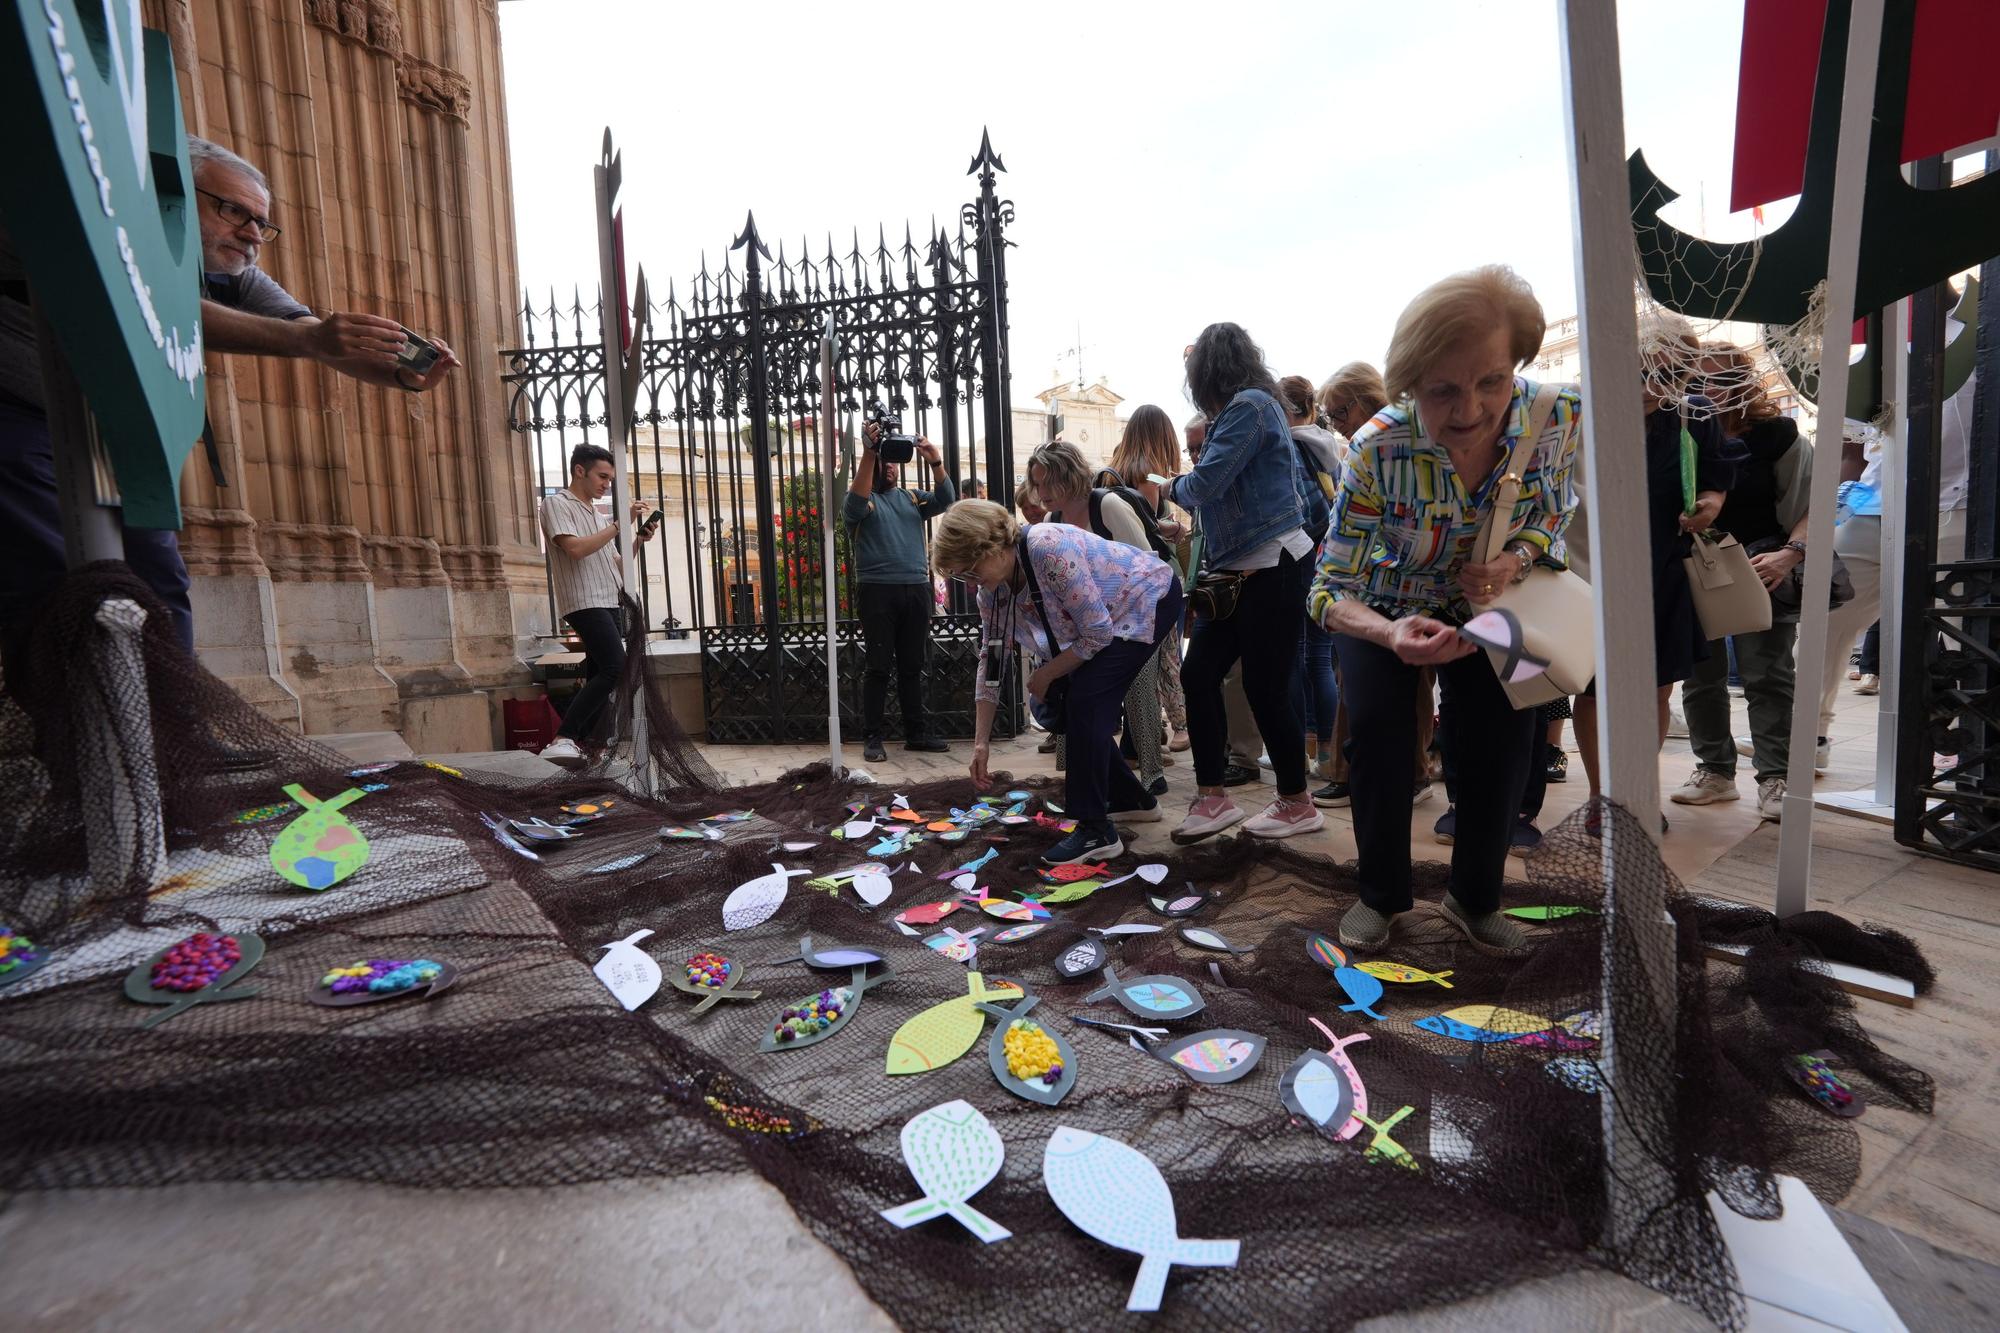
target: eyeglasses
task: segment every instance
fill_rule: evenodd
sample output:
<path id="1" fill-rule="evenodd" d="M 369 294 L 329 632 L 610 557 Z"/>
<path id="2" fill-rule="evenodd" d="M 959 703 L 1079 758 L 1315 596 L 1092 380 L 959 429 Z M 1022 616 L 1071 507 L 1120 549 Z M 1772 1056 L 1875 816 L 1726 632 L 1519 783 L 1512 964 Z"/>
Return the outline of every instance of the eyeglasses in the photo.
<path id="1" fill-rule="evenodd" d="M 254 214 L 236 202 L 198 187 L 196 191 L 212 200 L 219 216 L 232 230 L 240 229 L 247 224 L 254 224 L 260 239 L 264 244 L 273 241 L 281 234 L 281 229 L 274 225 L 266 218 Z"/>
<path id="2" fill-rule="evenodd" d="M 977 587 L 979 580 L 975 570 L 968 569 L 955 572 L 947 576 L 949 581 L 970 587 Z"/>

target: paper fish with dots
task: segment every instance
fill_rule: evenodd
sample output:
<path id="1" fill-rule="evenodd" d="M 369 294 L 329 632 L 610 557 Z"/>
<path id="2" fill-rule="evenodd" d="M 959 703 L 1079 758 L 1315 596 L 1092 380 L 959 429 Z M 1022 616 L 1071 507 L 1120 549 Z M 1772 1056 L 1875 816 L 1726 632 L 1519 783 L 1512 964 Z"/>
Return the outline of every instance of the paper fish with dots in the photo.
<path id="1" fill-rule="evenodd" d="M 663 974 L 656 960 L 639 947 L 639 943 L 655 933 L 650 929 L 641 929 L 622 939 L 603 946 L 605 954 L 593 967 L 594 973 L 627 1011 L 634 1010 L 655 994 L 662 984 Z"/>
<path id="2" fill-rule="evenodd" d="M 1066 1125 L 1058 1128 L 1045 1147 L 1043 1166 L 1044 1185 L 1059 1210 L 1081 1230 L 1102 1243 L 1140 1255 L 1141 1263 L 1125 1307 L 1129 1311 L 1158 1311 L 1168 1275 L 1172 1265 L 1235 1268 L 1238 1258 L 1238 1240 L 1190 1240 L 1180 1237 L 1171 1189 L 1155 1164 L 1142 1153 L 1118 1141 Z"/>
<path id="3" fill-rule="evenodd" d="M 982 1241 L 990 1244 L 1008 1239 L 1013 1233 L 966 1202 L 991 1182 L 1000 1171 L 1004 1158 L 1004 1141 L 982 1113 L 963 1100 L 954 1100 L 923 1111 L 906 1123 L 900 1136 L 904 1160 L 924 1195 L 917 1200 L 882 1211 L 881 1216 L 900 1229 L 948 1215 Z"/>
<path id="4" fill-rule="evenodd" d="M 759 925 L 775 914 L 786 898 L 789 878 L 811 874 L 810 868 L 790 870 L 777 863 L 772 863 L 772 873 L 754 878 L 736 887 L 725 900 L 722 908 L 724 929 L 732 931 Z"/>
<path id="5" fill-rule="evenodd" d="M 365 794 L 360 787 L 351 788 L 323 802 L 295 783 L 283 789 L 304 810 L 282 830 L 268 854 L 273 869 L 286 880 L 308 890 L 322 891 L 349 877 L 369 860 L 370 844 L 339 811 Z"/>

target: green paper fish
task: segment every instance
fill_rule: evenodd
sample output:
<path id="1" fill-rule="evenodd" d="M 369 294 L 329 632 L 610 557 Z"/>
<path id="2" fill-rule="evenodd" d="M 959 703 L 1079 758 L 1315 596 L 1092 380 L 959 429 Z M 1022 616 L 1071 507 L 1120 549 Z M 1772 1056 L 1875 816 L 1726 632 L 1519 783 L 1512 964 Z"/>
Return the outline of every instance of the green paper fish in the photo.
<path id="1" fill-rule="evenodd" d="M 1596 915 L 1596 910 L 1574 905 L 1546 905 L 1503 908 L 1504 914 L 1524 921 L 1553 921 L 1580 915 Z"/>
<path id="2" fill-rule="evenodd" d="M 323 802 L 295 783 L 283 790 L 303 808 L 303 812 L 283 829 L 268 855 L 274 870 L 287 881 L 313 891 L 322 891 L 349 877 L 369 859 L 370 843 L 339 811 L 365 794 L 361 788 L 351 788 Z"/>

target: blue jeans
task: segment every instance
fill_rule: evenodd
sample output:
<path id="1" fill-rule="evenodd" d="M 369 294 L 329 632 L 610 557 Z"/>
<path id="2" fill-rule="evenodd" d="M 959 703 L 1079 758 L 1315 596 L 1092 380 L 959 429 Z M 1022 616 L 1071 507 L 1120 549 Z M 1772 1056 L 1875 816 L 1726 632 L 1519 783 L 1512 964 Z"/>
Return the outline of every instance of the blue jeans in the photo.
<path id="1" fill-rule="evenodd" d="M 1291 693 L 1294 707 L 1305 732 L 1317 738 L 1323 757 L 1332 741 L 1335 729 L 1334 720 L 1338 705 L 1338 687 L 1335 674 L 1333 636 L 1307 617 L 1301 642 L 1299 669 L 1293 676 Z"/>

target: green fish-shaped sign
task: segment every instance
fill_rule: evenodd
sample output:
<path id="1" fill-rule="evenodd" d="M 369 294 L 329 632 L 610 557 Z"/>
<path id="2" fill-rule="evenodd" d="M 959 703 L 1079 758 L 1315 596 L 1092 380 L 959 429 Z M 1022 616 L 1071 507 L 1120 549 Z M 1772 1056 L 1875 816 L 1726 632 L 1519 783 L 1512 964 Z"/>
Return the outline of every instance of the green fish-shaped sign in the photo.
<path id="1" fill-rule="evenodd" d="M 295 784 L 285 786 L 284 791 L 303 808 L 303 812 L 283 829 L 271 848 L 270 861 L 277 873 L 294 885 L 320 892 L 349 877 L 369 859 L 370 843 L 339 811 L 365 794 L 361 788 L 351 788 L 323 802 Z"/>

